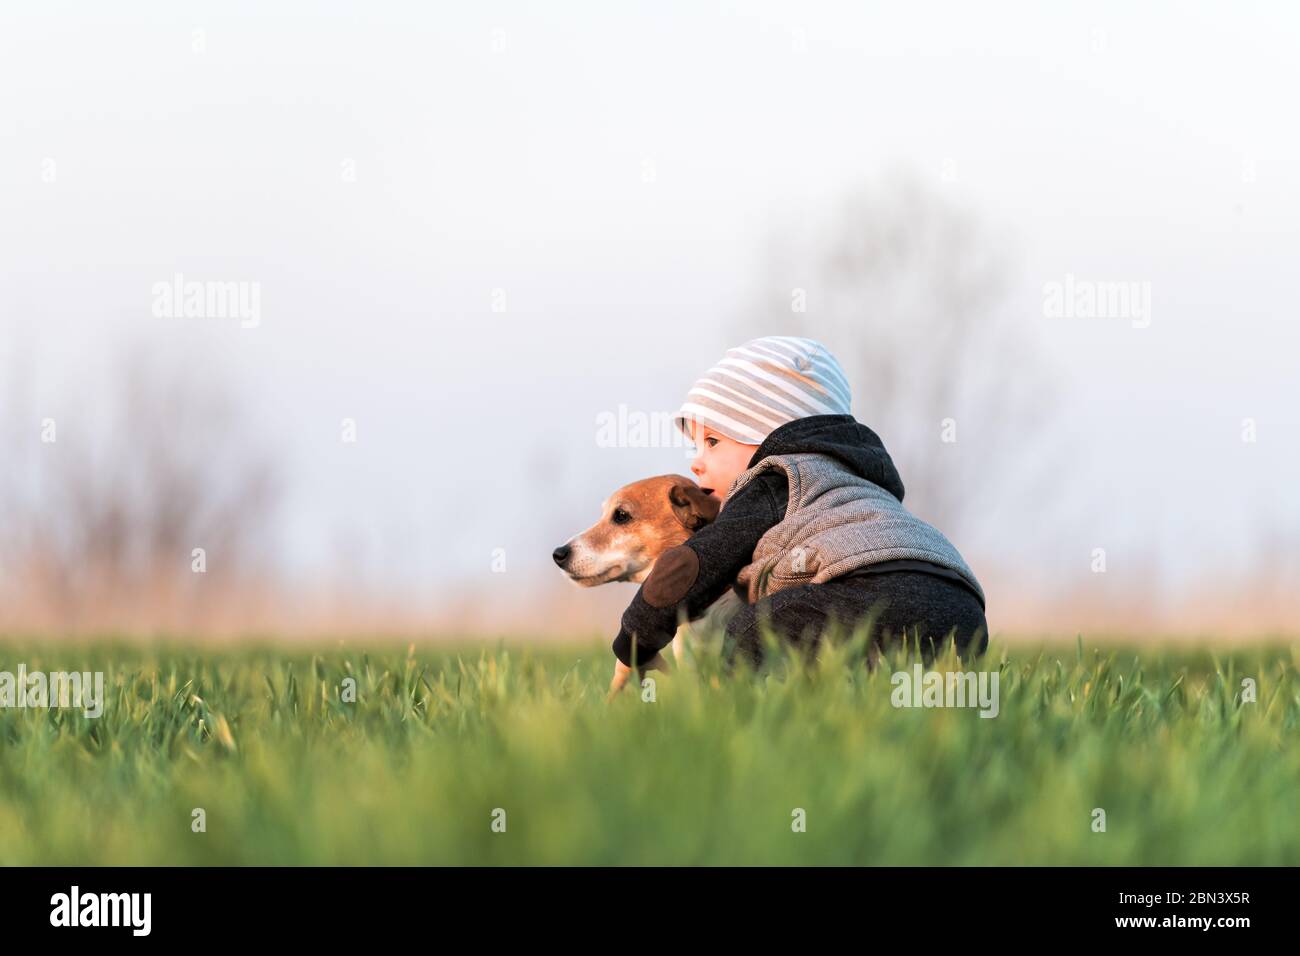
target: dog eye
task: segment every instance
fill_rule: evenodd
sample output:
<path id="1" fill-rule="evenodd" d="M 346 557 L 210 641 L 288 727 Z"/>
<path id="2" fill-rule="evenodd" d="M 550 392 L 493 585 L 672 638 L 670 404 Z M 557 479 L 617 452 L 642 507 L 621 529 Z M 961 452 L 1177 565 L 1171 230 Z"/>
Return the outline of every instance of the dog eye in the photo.
<path id="1" fill-rule="evenodd" d="M 632 520 L 631 514 L 621 507 L 614 509 L 612 517 L 613 522 L 616 524 L 624 524 Z"/>

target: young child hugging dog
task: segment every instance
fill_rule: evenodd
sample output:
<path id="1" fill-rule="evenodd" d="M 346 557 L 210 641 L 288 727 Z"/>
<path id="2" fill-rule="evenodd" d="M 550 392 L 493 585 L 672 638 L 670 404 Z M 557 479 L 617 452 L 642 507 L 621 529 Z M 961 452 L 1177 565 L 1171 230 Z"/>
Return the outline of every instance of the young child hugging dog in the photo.
<path id="1" fill-rule="evenodd" d="M 902 507 L 904 485 L 880 438 L 850 414 L 850 387 L 838 362 L 819 341 L 771 335 L 734 347 L 693 386 L 674 420 L 698 448 L 691 469 L 702 491 L 722 503 L 715 519 L 660 556 L 624 614 L 613 646 L 616 662 L 612 693 L 625 683 L 633 667 L 652 670 L 663 664 L 658 652 L 673 639 L 681 615 L 693 622 L 731 586 L 747 600 L 726 624 L 724 655 L 758 665 L 762 660 L 761 624 L 797 646 L 813 650 L 832 622 L 851 628 L 872 616 L 873 644 L 919 637 L 927 657 L 951 639 L 962 658 L 983 654 L 988 640 L 983 589 L 961 555 L 940 532 Z"/>

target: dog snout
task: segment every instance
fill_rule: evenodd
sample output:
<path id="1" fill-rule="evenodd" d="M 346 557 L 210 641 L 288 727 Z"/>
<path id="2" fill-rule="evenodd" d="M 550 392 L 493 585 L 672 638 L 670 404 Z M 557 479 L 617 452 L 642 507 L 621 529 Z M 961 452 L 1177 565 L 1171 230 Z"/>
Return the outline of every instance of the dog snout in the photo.
<path id="1" fill-rule="evenodd" d="M 558 566 L 563 567 L 571 553 L 571 548 L 567 543 L 554 549 L 552 557 Z"/>

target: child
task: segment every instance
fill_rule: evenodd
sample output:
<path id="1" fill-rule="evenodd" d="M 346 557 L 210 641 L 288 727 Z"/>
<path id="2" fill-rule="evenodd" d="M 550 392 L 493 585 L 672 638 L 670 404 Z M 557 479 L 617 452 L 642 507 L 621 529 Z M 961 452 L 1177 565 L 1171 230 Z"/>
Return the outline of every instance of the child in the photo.
<path id="1" fill-rule="evenodd" d="M 716 518 L 681 545 L 661 555 L 624 614 L 613 648 L 617 660 L 613 690 L 622 685 L 635 661 L 644 670 L 660 666 L 658 652 L 672 640 L 681 614 L 694 621 L 731 586 L 749 602 L 726 623 L 725 654 L 761 664 L 761 622 L 783 638 L 812 649 L 833 619 L 850 628 L 874 611 L 873 643 L 919 634 L 928 657 L 952 635 L 959 655 L 983 654 L 988 642 L 982 588 L 960 555 L 941 533 L 903 508 L 903 484 L 879 437 L 850 414 L 850 389 L 838 362 L 822 344 L 806 338 L 768 336 L 735 347 L 694 385 L 674 420 L 699 449 L 691 468 L 702 490 L 723 502 Z"/>

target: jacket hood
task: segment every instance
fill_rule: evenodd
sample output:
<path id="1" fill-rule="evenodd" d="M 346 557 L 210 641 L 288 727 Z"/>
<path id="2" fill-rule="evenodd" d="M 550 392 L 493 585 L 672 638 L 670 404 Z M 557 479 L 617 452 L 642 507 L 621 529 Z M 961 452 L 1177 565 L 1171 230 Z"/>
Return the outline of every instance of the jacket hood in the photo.
<path id="1" fill-rule="evenodd" d="M 769 433 L 750 460 L 748 467 L 753 468 L 768 456 L 804 453 L 819 453 L 834 458 L 853 473 L 882 487 L 901 502 L 904 495 L 903 483 L 890 456 L 876 433 L 847 414 L 810 416 L 786 423 Z"/>

